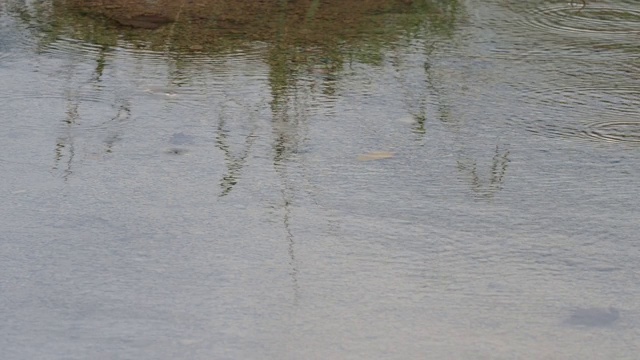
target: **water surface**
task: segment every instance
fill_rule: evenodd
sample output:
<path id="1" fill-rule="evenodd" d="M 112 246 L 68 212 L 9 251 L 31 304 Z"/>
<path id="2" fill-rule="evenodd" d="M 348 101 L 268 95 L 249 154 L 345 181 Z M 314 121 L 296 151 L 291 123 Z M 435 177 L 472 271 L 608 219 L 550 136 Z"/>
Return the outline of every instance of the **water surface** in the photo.
<path id="1" fill-rule="evenodd" d="M 261 17 L 243 17 L 251 8 L 233 13 L 228 2 L 202 2 L 204 9 L 163 7 L 170 21 L 152 30 L 123 24 L 117 16 L 136 16 L 142 11 L 122 6 L 77 8 L 77 1 L 0 1 L 0 194 L 0 255 L 1 357 L 5 359 L 66 359 L 405 358 L 496 359 L 505 358 L 633 359 L 640 350 L 639 266 L 640 90 L 640 5 L 634 1 L 614 0 L 572 4 L 560 1 L 460 1 L 368 2 L 345 19 L 342 2 L 311 1 L 293 8 L 259 2 Z"/>

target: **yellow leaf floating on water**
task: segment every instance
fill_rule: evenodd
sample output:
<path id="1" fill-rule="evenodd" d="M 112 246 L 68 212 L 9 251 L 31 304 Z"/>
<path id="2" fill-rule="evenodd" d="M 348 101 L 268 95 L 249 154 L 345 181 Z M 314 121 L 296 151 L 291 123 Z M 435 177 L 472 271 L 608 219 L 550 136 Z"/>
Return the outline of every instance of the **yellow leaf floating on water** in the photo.
<path id="1" fill-rule="evenodd" d="M 394 157 L 394 153 L 385 151 L 377 151 L 375 152 L 371 152 L 364 154 L 358 156 L 357 160 L 362 161 L 368 161 L 386 159 Z"/>

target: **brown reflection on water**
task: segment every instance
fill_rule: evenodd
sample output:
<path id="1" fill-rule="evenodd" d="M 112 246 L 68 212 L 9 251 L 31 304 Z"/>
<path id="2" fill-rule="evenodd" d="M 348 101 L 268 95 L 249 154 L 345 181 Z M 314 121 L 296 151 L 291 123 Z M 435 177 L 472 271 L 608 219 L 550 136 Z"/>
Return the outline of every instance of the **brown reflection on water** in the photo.
<path id="1" fill-rule="evenodd" d="M 368 0 L 364 1 L 318 0 L 292 1 L 271 0 L 266 1 L 209 0 L 187 1 L 160 0 L 154 1 L 130 0 L 57 0 L 50 12 L 51 23 L 46 26 L 53 39 L 59 31 L 68 33 L 71 28 L 73 37 L 105 46 L 121 46 L 120 39 L 126 40 L 133 48 L 164 52 L 174 58 L 180 53 L 205 54 L 213 55 L 252 48 L 258 43 L 267 44 L 270 51 L 265 60 L 272 68 L 274 86 L 282 86 L 299 71 L 313 71 L 315 65 L 321 65 L 328 78 L 342 68 L 344 62 L 354 59 L 368 63 L 380 62 L 383 48 L 400 37 L 413 34 L 427 27 L 438 32 L 447 32 L 453 27 L 458 1 L 412 0 Z"/>
<path id="2" fill-rule="evenodd" d="M 253 1 L 219 0 L 177 1 L 169 0 L 146 1 L 142 0 L 60 0 L 54 2 L 53 10 L 57 17 L 69 16 L 69 10 L 83 17 L 106 21 L 105 25 L 122 29 L 158 29 L 158 31 L 145 31 L 143 38 L 153 46 L 164 47 L 169 39 L 173 48 L 186 50 L 207 51 L 254 41 L 270 42 L 285 39 L 290 43 L 319 44 L 327 46 L 348 42 L 367 33 L 384 34 L 403 21 L 405 26 L 416 26 L 423 22 L 424 16 L 440 21 L 451 16 L 449 10 L 451 2 L 416 0 L 368 0 L 364 1 L 316 0 L 293 1 L 271 0 Z M 403 15 L 405 19 L 391 19 L 388 15 Z"/>
<path id="3" fill-rule="evenodd" d="M 189 83 L 203 69 L 202 65 L 214 58 L 236 51 L 253 50 L 258 45 L 261 49 L 259 55 L 269 67 L 269 81 L 274 122 L 278 128 L 293 127 L 280 134 L 278 142 L 283 149 L 294 146 L 289 139 L 296 137 L 294 124 L 287 120 L 286 104 L 301 87 L 308 86 L 321 87 L 323 96 L 332 97 L 336 92 L 336 84 L 345 65 L 353 61 L 374 65 L 380 64 L 389 45 L 402 38 L 410 38 L 426 29 L 442 33 L 450 32 L 455 22 L 458 6 L 457 1 L 415 0 L 373 0 L 353 1 L 331 0 L 270 1 L 205 0 L 183 1 L 167 0 L 55 0 L 51 2 L 40 0 L 27 7 L 18 7 L 19 16 L 34 30 L 39 32 L 39 48 L 48 51 L 66 51 L 56 44 L 62 38 L 74 38 L 92 46 L 84 49 L 84 55 L 95 60 L 94 84 L 100 83 L 104 72 L 108 70 L 111 49 L 143 53 L 170 64 L 170 83 Z M 228 173 L 221 181 L 222 195 L 231 191 L 251 145 L 253 137 L 247 137 L 247 150 L 244 155 L 232 156 L 225 145 L 224 132 L 220 131 L 216 142 L 227 157 Z M 425 104 L 418 104 L 414 114 L 416 121 L 416 133 L 425 134 Z M 285 152 L 278 150 L 282 159 L 286 158 Z M 225 127 L 222 118 L 218 127 Z M 61 142 L 57 148 L 66 148 Z M 303 77 L 307 83 L 299 83 Z"/>
<path id="4" fill-rule="evenodd" d="M 346 64 L 354 60 L 370 64 L 379 64 L 390 44 L 401 38 L 410 38 L 426 29 L 440 33 L 449 33 L 454 25 L 459 8 L 457 0 L 442 1 L 430 0 L 377 0 L 355 1 L 329 0 L 305 0 L 293 1 L 271 0 L 242 1 L 232 0 L 155 0 L 53 0 L 50 6 L 46 0 L 35 1 L 29 9 L 24 7 L 17 10 L 21 18 L 35 30 L 46 35 L 39 36 L 41 49 L 65 36 L 101 46 L 96 66 L 98 80 L 105 69 L 109 48 L 125 46 L 126 51 L 151 51 L 174 62 L 179 66 L 197 68 L 205 55 L 214 57 L 234 51 L 253 50 L 257 44 L 266 45 L 267 52 L 261 55 L 270 68 L 270 80 L 276 102 L 297 77 L 312 74 L 322 78 L 323 93 L 328 96 L 335 94 L 335 80 Z M 184 55 L 197 55 L 200 59 L 184 59 Z"/>

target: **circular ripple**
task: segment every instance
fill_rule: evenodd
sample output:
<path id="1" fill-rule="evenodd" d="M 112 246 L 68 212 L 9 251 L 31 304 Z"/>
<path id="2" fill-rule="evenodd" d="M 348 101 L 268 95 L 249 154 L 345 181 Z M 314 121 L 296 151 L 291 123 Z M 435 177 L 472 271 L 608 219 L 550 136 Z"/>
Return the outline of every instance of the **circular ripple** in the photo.
<path id="1" fill-rule="evenodd" d="M 588 125 L 586 129 L 581 134 L 589 138 L 610 142 L 627 142 L 640 144 L 640 121 L 619 121 L 615 122 L 607 122 L 595 123 Z"/>
<path id="2" fill-rule="evenodd" d="M 526 20 L 532 26 L 552 32 L 570 33 L 588 36 L 623 37 L 636 36 L 640 35 L 640 9 L 610 7 L 606 4 L 589 3 L 583 7 L 578 0 L 573 5 L 565 3 L 553 5 L 543 8 L 533 9 Z"/>

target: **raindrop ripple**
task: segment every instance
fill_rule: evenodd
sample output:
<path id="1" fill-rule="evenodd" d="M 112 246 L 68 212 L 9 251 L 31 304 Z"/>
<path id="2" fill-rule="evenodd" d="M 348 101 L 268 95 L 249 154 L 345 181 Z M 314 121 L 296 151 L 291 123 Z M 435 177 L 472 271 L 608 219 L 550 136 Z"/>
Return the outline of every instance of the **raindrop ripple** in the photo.
<path id="1" fill-rule="evenodd" d="M 633 8 L 625 7 L 621 4 L 614 7 L 610 4 L 598 4 L 591 1 L 583 7 L 579 1 L 572 4 L 564 2 L 561 4 L 551 4 L 545 7 L 540 7 L 529 10 L 529 16 L 524 20 L 530 26 L 556 33 L 580 35 L 588 37 L 598 36 L 610 38 L 619 37 L 627 38 L 640 36 L 640 8 Z"/>

